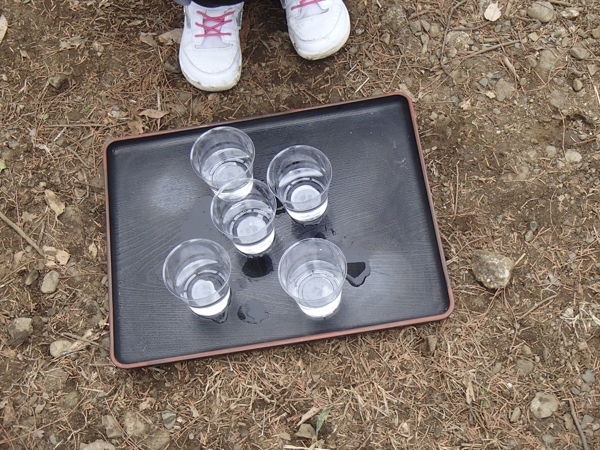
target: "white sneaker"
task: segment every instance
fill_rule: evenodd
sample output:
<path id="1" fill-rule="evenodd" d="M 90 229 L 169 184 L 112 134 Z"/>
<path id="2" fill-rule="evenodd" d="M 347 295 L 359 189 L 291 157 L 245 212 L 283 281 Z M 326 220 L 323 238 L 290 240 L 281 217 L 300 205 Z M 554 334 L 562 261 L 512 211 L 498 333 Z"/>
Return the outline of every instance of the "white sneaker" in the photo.
<path id="1" fill-rule="evenodd" d="M 306 59 L 315 60 L 327 57 L 337 52 L 347 41 L 350 31 L 350 20 L 347 8 L 342 0 L 281 0 L 282 6 L 285 8 L 289 33 L 293 45 L 300 56 Z"/>
<path id="2" fill-rule="evenodd" d="M 229 89 L 236 85 L 241 76 L 242 58 L 239 37 L 239 30 L 241 26 L 243 3 L 227 6 L 211 8 L 203 7 L 193 2 L 184 7 L 185 20 L 179 52 L 179 61 L 182 72 L 186 79 L 196 88 L 207 91 L 220 91 Z"/>

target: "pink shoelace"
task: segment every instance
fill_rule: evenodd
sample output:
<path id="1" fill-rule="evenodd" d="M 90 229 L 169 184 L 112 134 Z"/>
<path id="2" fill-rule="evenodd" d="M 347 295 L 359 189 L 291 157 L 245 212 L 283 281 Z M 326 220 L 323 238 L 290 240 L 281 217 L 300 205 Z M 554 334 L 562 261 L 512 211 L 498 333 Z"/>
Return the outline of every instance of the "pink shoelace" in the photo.
<path id="1" fill-rule="evenodd" d="M 304 7 L 312 4 L 316 4 L 323 0 L 300 0 L 299 4 L 294 6 L 291 8 L 292 10 Z"/>
<path id="2" fill-rule="evenodd" d="M 221 32 L 221 27 L 227 23 L 233 22 L 232 19 L 227 19 L 227 17 L 233 15 L 234 11 L 227 12 L 222 15 L 213 17 L 206 14 L 200 11 L 196 12 L 201 15 L 206 22 L 210 21 L 216 23 L 213 25 L 206 25 L 202 23 L 195 22 L 195 25 L 204 28 L 204 33 L 197 34 L 193 35 L 198 38 L 199 37 L 211 37 L 224 36 L 231 35 L 231 33 L 225 33 Z"/>

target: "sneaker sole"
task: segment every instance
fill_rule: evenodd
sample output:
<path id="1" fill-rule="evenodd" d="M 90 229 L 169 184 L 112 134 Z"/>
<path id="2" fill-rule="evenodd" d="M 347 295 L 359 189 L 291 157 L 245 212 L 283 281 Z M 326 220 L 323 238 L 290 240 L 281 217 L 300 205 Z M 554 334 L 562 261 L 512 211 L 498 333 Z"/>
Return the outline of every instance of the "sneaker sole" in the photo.
<path id="1" fill-rule="evenodd" d="M 227 84 L 216 85 L 212 85 L 202 84 L 201 82 L 194 79 L 187 73 L 184 68 L 180 66 L 182 73 L 188 82 L 197 89 L 210 92 L 214 92 L 225 91 L 230 89 L 237 85 L 241 77 L 241 67 L 237 74 L 231 82 Z"/>

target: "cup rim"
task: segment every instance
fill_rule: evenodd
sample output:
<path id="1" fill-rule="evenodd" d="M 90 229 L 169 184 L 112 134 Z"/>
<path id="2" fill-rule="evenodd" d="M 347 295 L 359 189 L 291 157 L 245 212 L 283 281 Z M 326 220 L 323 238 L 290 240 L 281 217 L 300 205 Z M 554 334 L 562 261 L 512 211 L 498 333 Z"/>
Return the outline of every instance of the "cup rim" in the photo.
<path id="1" fill-rule="evenodd" d="M 342 288 L 347 275 L 347 260 L 341 249 L 334 243 L 323 238 L 312 237 L 314 238 L 306 238 L 298 241 L 289 246 L 281 256 L 278 267 L 278 276 L 281 286 L 287 294 L 295 298 L 297 296 L 292 295 L 281 281 L 282 279 L 282 272 L 283 264 L 282 264 L 292 251 L 300 245 L 304 245 L 310 242 L 316 242 L 323 243 L 341 257 L 344 262 L 342 270 L 343 274 L 341 283 L 339 288 Z"/>
<path id="2" fill-rule="evenodd" d="M 238 203 L 246 197 L 227 196 L 223 198 L 223 193 L 227 190 L 228 186 L 233 184 L 236 180 L 231 180 L 220 189 L 217 192 L 213 197 L 211 201 L 210 213 L 212 222 L 219 231 L 230 239 L 234 237 L 232 234 L 222 229 L 222 228 L 214 219 L 215 216 L 214 211 L 217 201 L 221 201 L 232 204 Z M 269 197 L 265 197 L 269 202 L 273 212 L 271 217 L 268 223 L 266 223 L 265 228 L 271 225 L 274 221 L 276 216 L 277 208 L 276 196 L 275 195 L 266 183 L 254 178 L 249 178 L 246 183 L 241 185 L 236 189 L 240 189 L 247 184 L 252 183 L 261 187 L 267 195 Z M 250 238 L 261 233 L 262 229 L 250 235 L 244 236 L 246 238 Z"/>
<path id="3" fill-rule="evenodd" d="M 203 238 L 196 238 L 190 239 L 181 242 L 171 249 L 163 261 L 162 272 L 163 283 L 169 292 L 176 297 L 183 300 L 187 303 L 191 299 L 184 298 L 172 291 L 166 281 L 167 262 L 183 245 L 194 243 L 199 243 L 211 246 L 217 251 L 226 263 L 227 269 L 223 286 L 218 290 L 220 291 L 225 287 L 229 287 L 229 283 L 232 270 L 231 259 L 226 249 L 215 241 Z"/>
<path id="4" fill-rule="evenodd" d="M 300 147 L 308 149 L 312 152 L 315 153 L 321 157 L 326 161 L 326 169 L 329 176 L 327 178 L 327 182 L 324 187 L 324 191 L 319 195 L 327 194 L 333 178 L 333 170 L 331 162 L 325 153 L 321 150 L 312 146 L 304 144 L 294 144 L 279 151 L 271 160 L 267 168 L 266 175 L 266 182 L 269 187 L 277 198 L 284 204 L 290 203 L 291 202 L 286 202 L 278 195 L 273 174 L 274 163 L 278 160 L 282 158 L 288 153 L 294 149 Z M 313 201 L 311 200 L 307 200 L 302 202 L 294 202 L 294 204 L 303 204 Z"/>
<path id="5" fill-rule="evenodd" d="M 253 170 L 256 154 L 256 150 L 254 142 L 247 133 L 240 129 L 235 127 L 225 125 L 223 126 L 216 126 L 205 131 L 195 139 L 190 149 L 189 156 L 190 164 L 194 172 L 208 185 L 213 189 L 219 189 L 218 187 L 208 183 L 196 169 L 194 163 L 194 159 L 196 144 L 201 140 L 212 134 L 215 134 L 222 131 L 228 131 L 240 135 L 243 140 L 247 141 L 251 150 L 250 155 L 250 164 L 245 170 L 243 175 L 250 173 L 250 177 L 243 177 L 246 178 L 252 178 Z M 242 178 L 242 176 L 234 179 L 235 180 Z"/>

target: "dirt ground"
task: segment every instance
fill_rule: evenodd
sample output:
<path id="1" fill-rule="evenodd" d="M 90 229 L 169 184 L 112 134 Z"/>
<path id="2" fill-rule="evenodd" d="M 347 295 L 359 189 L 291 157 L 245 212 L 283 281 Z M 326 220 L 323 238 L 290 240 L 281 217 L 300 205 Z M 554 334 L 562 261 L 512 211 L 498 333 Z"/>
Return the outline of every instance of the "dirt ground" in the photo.
<path id="1" fill-rule="evenodd" d="M 600 449 L 600 266 L 600 62 L 600 4 L 593 0 L 555 0 L 540 6 L 524 0 L 499 0 L 502 16 L 494 23 L 484 18 L 488 0 L 348 0 L 353 27 L 349 42 L 338 54 L 320 62 L 307 62 L 296 56 L 288 39 L 284 13 L 276 0 L 256 0 L 245 3 L 243 35 L 243 76 L 230 92 L 207 94 L 190 87 L 178 71 L 177 44 L 158 36 L 182 26 L 182 8 L 167 0 L 0 0 L 7 31 L 0 44 L 0 322 L 0 410 L 0 449 L 267 449 L 292 448 L 363 449 L 512 449 Z M 278 112 L 398 91 L 407 93 L 413 100 L 456 305 L 453 315 L 441 322 L 135 370 L 116 369 L 109 358 L 107 270 L 102 148 L 108 138 Z M 474 278 L 471 261 L 477 249 L 488 249 L 516 262 L 509 285 L 499 290 L 486 288 Z"/>

